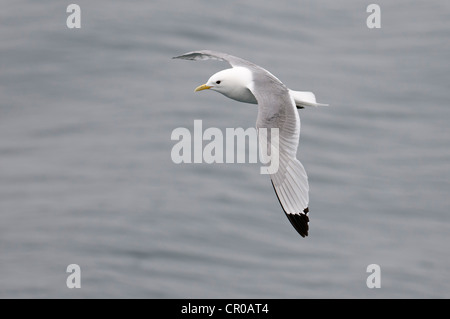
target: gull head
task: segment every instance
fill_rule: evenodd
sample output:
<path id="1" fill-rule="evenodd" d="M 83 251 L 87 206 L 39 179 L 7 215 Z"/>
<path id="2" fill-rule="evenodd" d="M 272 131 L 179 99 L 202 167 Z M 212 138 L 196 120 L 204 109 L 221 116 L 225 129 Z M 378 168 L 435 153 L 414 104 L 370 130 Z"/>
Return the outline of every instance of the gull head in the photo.
<path id="1" fill-rule="evenodd" d="M 249 69 L 242 67 L 235 67 L 233 68 L 223 70 L 212 75 L 206 83 L 197 87 L 194 92 L 196 92 L 208 89 L 216 91 L 232 99 L 243 102 L 256 104 L 256 100 L 255 98 L 249 89 L 252 84 L 252 75 Z"/>

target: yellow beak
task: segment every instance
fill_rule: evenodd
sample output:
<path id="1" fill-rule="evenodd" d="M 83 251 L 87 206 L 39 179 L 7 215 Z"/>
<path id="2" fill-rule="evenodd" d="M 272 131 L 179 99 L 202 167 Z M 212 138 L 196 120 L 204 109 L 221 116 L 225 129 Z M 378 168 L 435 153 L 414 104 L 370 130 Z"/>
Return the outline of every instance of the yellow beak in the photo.
<path id="1" fill-rule="evenodd" d="M 210 86 L 206 86 L 208 85 L 204 84 L 199 86 L 193 91 L 195 92 L 207 89 L 209 89 L 212 87 Z"/>

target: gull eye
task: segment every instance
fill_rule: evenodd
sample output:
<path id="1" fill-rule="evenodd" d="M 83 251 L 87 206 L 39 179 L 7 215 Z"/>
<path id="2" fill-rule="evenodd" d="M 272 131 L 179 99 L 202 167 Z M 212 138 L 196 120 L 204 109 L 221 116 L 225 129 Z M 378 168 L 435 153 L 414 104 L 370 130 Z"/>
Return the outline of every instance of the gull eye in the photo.
<path id="1" fill-rule="evenodd" d="M 222 82 L 219 80 L 215 82 L 217 83 L 215 84 L 220 84 Z"/>

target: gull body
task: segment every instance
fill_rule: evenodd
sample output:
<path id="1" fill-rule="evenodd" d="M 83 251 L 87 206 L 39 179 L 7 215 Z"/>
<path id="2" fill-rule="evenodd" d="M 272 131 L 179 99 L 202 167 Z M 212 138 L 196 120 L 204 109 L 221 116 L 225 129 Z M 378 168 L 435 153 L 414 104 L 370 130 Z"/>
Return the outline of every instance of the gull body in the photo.
<path id="1" fill-rule="evenodd" d="M 257 129 L 264 128 L 279 128 L 279 143 L 271 143 L 270 137 L 267 142 L 279 152 L 279 166 L 278 171 L 270 175 L 272 184 L 278 199 L 286 215 L 293 226 L 302 237 L 308 236 L 309 226 L 309 187 L 307 175 L 303 166 L 296 157 L 300 134 L 300 120 L 297 108 L 327 105 L 317 103 L 314 94 L 310 92 L 294 91 L 286 87 L 281 81 L 268 71 L 263 68 L 241 58 L 224 53 L 207 50 L 190 52 L 173 58 L 192 60 L 199 60 L 214 59 L 228 62 L 233 67 L 216 73 L 210 77 L 206 83 L 197 87 L 194 91 L 200 91 L 210 89 L 218 92 L 229 98 L 245 103 L 258 104 L 258 114 L 256 124 Z"/>

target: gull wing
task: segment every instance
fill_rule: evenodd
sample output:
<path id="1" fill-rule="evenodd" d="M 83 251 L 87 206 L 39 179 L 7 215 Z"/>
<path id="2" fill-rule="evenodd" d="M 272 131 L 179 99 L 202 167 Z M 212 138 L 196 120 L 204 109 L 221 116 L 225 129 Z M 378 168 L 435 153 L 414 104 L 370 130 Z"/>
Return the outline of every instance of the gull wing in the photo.
<path id="1" fill-rule="evenodd" d="M 197 60 L 206 60 L 210 59 L 224 61 L 229 63 L 232 67 L 243 66 L 251 66 L 258 67 L 252 63 L 241 58 L 224 53 L 215 51 L 207 50 L 201 50 L 199 51 L 195 51 L 189 52 L 179 56 L 173 57 L 173 59 Z"/>
<path id="2" fill-rule="evenodd" d="M 293 98 L 290 96 L 289 91 L 283 84 L 269 74 L 258 71 L 254 79 L 254 83 L 250 90 L 254 95 L 258 102 L 258 108 L 257 127 L 260 132 L 262 128 L 268 128 L 267 139 L 261 139 L 262 135 L 259 135 L 260 150 L 271 149 L 278 151 L 279 164 L 276 173 L 270 175 L 273 187 L 280 203 L 286 215 L 294 227 L 302 237 L 308 236 L 309 225 L 308 209 L 309 198 L 309 187 L 307 174 L 302 164 L 296 157 L 300 134 L 300 119 Z M 273 140 L 274 136 L 270 136 L 269 132 L 271 128 L 279 128 L 278 144 Z M 261 144 L 267 142 L 267 146 Z"/>

